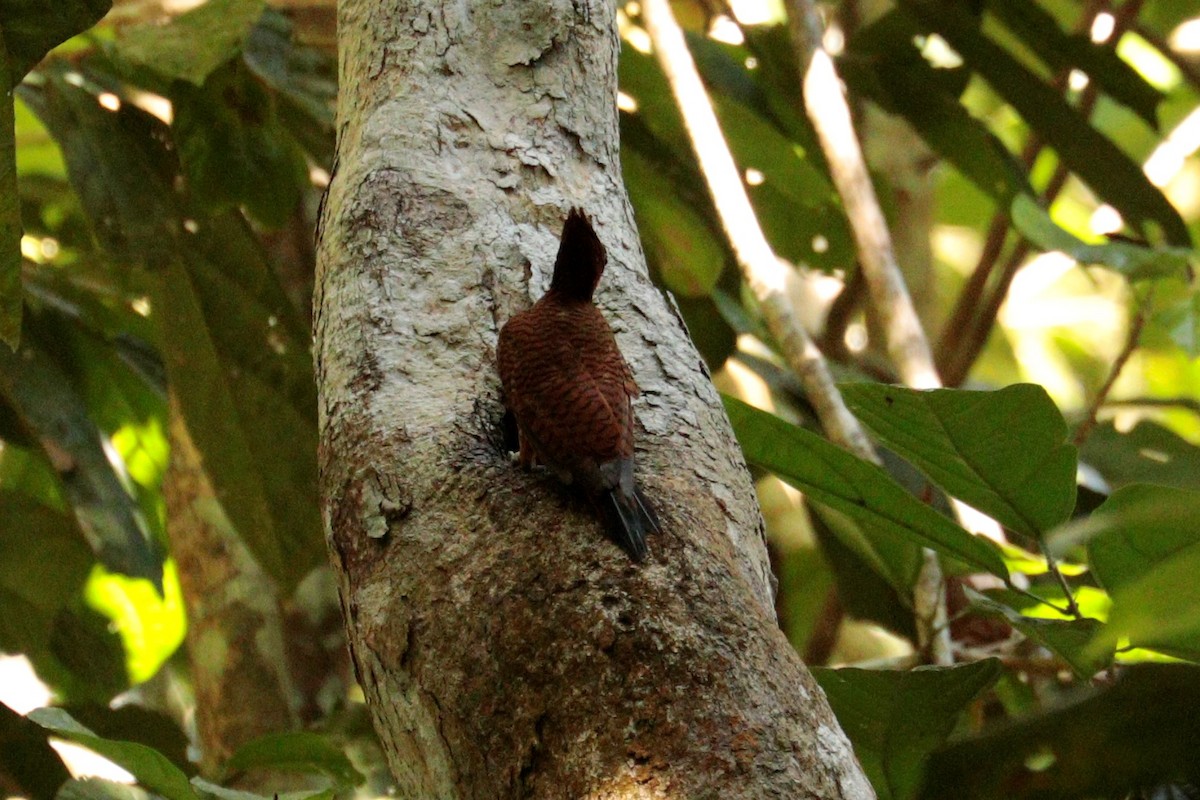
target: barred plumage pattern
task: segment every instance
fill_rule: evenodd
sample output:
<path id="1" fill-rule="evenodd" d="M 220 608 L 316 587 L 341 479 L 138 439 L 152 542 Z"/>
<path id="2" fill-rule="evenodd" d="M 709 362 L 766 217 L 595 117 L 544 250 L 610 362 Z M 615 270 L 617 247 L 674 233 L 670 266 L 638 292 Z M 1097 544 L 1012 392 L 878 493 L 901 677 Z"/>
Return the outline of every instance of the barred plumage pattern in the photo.
<path id="1" fill-rule="evenodd" d="M 604 317 L 590 299 L 605 265 L 604 251 L 585 216 L 574 208 L 565 226 L 551 289 L 531 308 L 512 317 L 501 329 L 497 349 L 498 367 L 508 406 L 515 416 L 521 439 L 521 462 L 527 467 L 537 462 L 551 469 L 564 481 L 582 487 L 607 518 L 612 534 L 637 562 L 646 556 L 645 532 L 658 529 L 657 521 L 634 483 L 634 422 L 632 401 L 639 393 L 631 372 Z"/>

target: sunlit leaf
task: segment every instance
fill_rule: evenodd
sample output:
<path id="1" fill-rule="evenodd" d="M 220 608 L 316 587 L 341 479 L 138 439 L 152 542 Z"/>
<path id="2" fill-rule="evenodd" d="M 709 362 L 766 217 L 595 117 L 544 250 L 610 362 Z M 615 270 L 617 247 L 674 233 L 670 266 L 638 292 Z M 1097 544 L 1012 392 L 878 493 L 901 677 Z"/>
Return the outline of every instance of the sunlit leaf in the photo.
<path id="1" fill-rule="evenodd" d="M 1189 249 L 1176 247 L 1148 247 L 1116 240 L 1105 244 L 1086 244 L 1058 225 L 1028 196 L 1019 196 L 1013 200 L 1011 210 L 1012 224 L 1032 242 L 1042 249 L 1061 251 L 1082 264 L 1097 264 L 1109 267 L 1133 280 L 1167 277 L 1186 277 L 1191 275 L 1191 261 L 1197 258 L 1197 254 Z"/>
<path id="2" fill-rule="evenodd" d="M 894 10 L 883 15 L 857 34 L 851 42 L 851 50 L 839 61 L 839 71 L 852 89 L 878 103 L 889 112 L 901 115 L 916 131 L 931 149 L 952 164 L 984 193 L 1006 205 L 1017 194 L 1032 192 L 1024 172 L 1002 142 L 980 121 L 971 116 L 957 99 L 965 86 L 966 70 L 936 69 L 920 55 L 912 40 L 920 32 L 908 14 Z"/>
<path id="3" fill-rule="evenodd" d="M 966 587 L 965 590 L 973 610 L 1003 619 L 1022 633 L 1060 656 L 1081 679 L 1089 679 L 1106 666 L 1111 659 L 1111 651 L 1093 651 L 1088 646 L 1101 626 L 1101 622 L 1094 619 L 1047 619 L 1022 615 L 1006 605 Z"/>
<path id="4" fill-rule="evenodd" d="M 1007 580 L 1008 572 L 998 551 L 988 543 L 968 533 L 947 518 L 907 493 L 880 468 L 853 456 L 839 447 L 815 435 L 727 396 L 724 402 L 735 432 L 748 461 L 770 470 L 817 501 L 858 521 L 869 534 L 903 538 L 935 550 Z"/>
<path id="5" fill-rule="evenodd" d="M 1096 532 L 1088 541 L 1089 559 L 1097 579 L 1110 591 L 1114 603 L 1106 629 L 1097 637 L 1097 645 L 1115 643 L 1118 637 L 1127 637 L 1133 644 L 1200 657 L 1200 581 L 1195 580 L 1200 571 L 1200 492 L 1149 485 L 1133 485 L 1117 490 L 1088 520 Z"/>
<path id="6" fill-rule="evenodd" d="M 1040 386 L 1020 384 L 989 392 L 944 389 L 921 391 L 879 384 L 857 383 L 840 386 L 848 406 L 887 446 L 916 465 L 937 485 L 1013 530 L 1035 536 L 1066 520 L 1075 504 L 1076 448 L 1066 443 L 1067 426 L 1053 402 Z"/>
<path id="7" fill-rule="evenodd" d="M 138 743 L 104 739 L 79 723 L 64 710 L 57 708 L 40 708 L 29 713 L 28 718 L 58 736 L 83 746 L 107 758 L 131 773 L 143 787 L 169 800 L 197 800 L 186 775 L 177 768 L 164 756 L 153 749 Z"/>
<path id="8" fill-rule="evenodd" d="M 74 719 L 97 735 L 105 739 L 136 742 L 152 748 L 166 757 L 185 774 L 191 775 L 197 771 L 197 764 L 188 758 L 189 740 L 177 721 L 166 713 L 131 703 L 112 708 L 104 704 L 70 704 L 61 707 Z"/>
<path id="9" fill-rule="evenodd" d="M 126 663 L 131 681 L 136 684 L 150 679 L 182 643 L 186 626 L 184 607 L 176 567 L 172 560 L 164 563 L 161 591 L 147 580 L 110 573 L 97 565 L 87 581 L 85 596 L 90 606 L 111 620 L 112 627 L 121 637 L 126 655 Z"/>
<path id="10" fill-rule="evenodd" d="M 1069 168 L 1097 194 L 1118 210 L 1127 221 L 1141 229 L 1151 222 L 1160 228 L 1169 244 L 1189 246 L 1192 238 L 1179 213 L 1147 178 L 1137 163 L 1092 126 L 1053 88 L 1041 80 L 1011 54 L 979 30 L 977 22 L 963 6 L 941 0 L 901 0 L 901 6 L 912 13 L 925 28 L 941 35 L 976 73 L 985 79 L 1054 149 Z"/>
<path id="11" fill-rule="evenodd" d="M 0 388 L 17 405 L 30 428 L 37 431 L 43 448 L 49 448 L 51 458 L 56 464 L 62 488 L 82 529 L 99 558 L 112 569 L 147 578 L 157 583 L 161 578 L 161 561 L 145 521 L 114 469 L 104 449 L 101 436 L 71 381 L 60 366 L 33 341 L 27 341 L 18 355 L 0 353 Z"/>
<path id="12" fill-rule="evenodd" d="M 1157 128 L 1157 106 L 1164 97 L 1109 47 L 1094 43 L 1088 33 L 1065 34 L 1052 16 L 1033 0 L 991 0 L 987 5 L 989 12 L 995 15 L 1055 72 L 1076 68 L 1084 72 L 1109 95 L 1135 112 L 1152 128 Z"/>

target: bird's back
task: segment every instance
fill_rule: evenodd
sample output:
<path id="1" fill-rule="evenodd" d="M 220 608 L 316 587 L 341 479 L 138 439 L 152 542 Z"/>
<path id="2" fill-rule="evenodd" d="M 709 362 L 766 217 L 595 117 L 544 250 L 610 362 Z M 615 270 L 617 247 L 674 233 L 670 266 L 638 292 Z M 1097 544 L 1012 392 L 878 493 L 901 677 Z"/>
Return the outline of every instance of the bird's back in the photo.
<path id="1" fill-rule="evenodd" d="M 633 456 L 633 420 L 631 400 L 638 392 L 612 334 L 600 311 L 590 303 L 560 303 L 552 290 L 532 308 L 513 317 L 499 333 L 498 364 L 507 399 L 523 434 L 529 438 L 540 461 L 592 484 L 594 476 L 577 474 Z M 597 488 L 611 488 L 615 483 L 603 479 Z"/>

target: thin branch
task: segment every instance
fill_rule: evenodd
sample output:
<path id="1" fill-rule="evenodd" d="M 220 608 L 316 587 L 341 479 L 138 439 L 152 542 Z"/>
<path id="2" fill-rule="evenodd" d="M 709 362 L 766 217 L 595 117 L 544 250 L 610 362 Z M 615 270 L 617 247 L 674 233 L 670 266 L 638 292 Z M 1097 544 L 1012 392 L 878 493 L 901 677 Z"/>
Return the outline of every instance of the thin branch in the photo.
<path id="1" fill-rule="evenodd" d="M 655 52 L 673 92 L 715 206 L 744 278 L 760 304 L 766 324 L 788 363 L 802 383 L 822 425 L 831 439 L 860 457 L 878 464 L 878 456 L 858 421 L 848 409 L 834 383 L 823 355 L 802 327 L 785 291 L 786 268 L 774 254 L 762 231 L 682 33 L 667 0 L 644 0 L 642 17 Z M 920 645 L 938 665 L 952 663 L 953 657 L 946 619 L 944 583 L 936 555 L 927 551 L 914 596 Z M 927 344 L 923 347 L 927 376 L 911 368 L 919 359 L 909 343 L 892 353 L 910 368 L 910 376 L 926 385 L 937 382 Z M 897 291 L 911 312 L 911 304 L 897 269 L 894 274 L 899 286 L 886 286 L 887 298 L 899 302 Z M 904 335 L 904 325 L 893 316 L 887 327 L 891 338 Z M 836 82 L 831 63 L 826 55 L 828 78 Z M 876 203 L 879 226 L 886 241 L 887 234 Z M 918 344 L 924 344 L 923 332 L 917 324 Z M 871 273 L 865 275 L 870 286 Z"/>
<path id="2" fill-rule="evenodd" d="M 657 57 L 671 87 L 719 217 L 744 278 L 759 303 L 769 332 L 775 338 L 787 363 L 801 381 L 817 415 L 831 439 L 862 458 L 878 462 L 877 455 L 856 418 L 846 408 L 822 354 L 801 325 L 785 289 L 787 268 L 776 256 L 767 241 L 753 209 L 683 35 L 667 0 L 644 0 L 642 17 Z"/>
<path id="3" fill-rule="evenodd" d="M 879 320 L 884 334 L 886 349 L 904 383 L 917 388 L 933 388 L 941 385 L 927 340 L 895 258 L 891 237 L 867 170 L 850 111 L 832 60 L 822 44 L 824 26 L 811 0 L 790 0 L 788 7 L 793 43 L 800 65 L 805 107 L 825 155 L 833 181 L 842 199 L 855 240 L 873 311 Z"/>
<path id="4" fill-rule="evenodd" d="M 1083 445 L 1096 426 L 1100 409 L 1104 404 L 1122 370 L 1138 346 L 1146 321 L 1151 297 L 1147 299 L 1139 304 L 1136 312 L 1130 323 L 1125 342 L 1122 349 L 1114 361 L 1105 381 L 1089 405 L 1088 412 L 1084 419 L 1077 428 L 1072 441 L 1078 448 Z"/>
<path id="5" fill-rule="evenodd" d="M 883 330 L 886 350 L 904 383 L 917 388 L 935 388 L 941 385 L 930 347 L 896 260 L 892 240 L 868 173 L 851 114 L 831 57 L 823 47 L 824 26 L 812 0 L 789 0 L 788 9 L 793 46 L 797 53 L 806 112 L 815 130 L 852 229 L 871 307 Z M 944 578 L 936 553 L 924 548 L 921 569 L 914 587 L 914 608 L 920 644 L 935 664 L 951 664 L 953 656 L 948 624 Z"/>

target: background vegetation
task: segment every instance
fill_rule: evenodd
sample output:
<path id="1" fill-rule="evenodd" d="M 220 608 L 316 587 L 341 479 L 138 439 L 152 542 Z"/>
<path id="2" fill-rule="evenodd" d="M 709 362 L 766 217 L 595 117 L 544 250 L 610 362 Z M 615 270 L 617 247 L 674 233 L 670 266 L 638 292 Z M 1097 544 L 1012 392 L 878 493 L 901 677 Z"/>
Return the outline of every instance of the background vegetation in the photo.
<path id="1" fill-rule="evenodd" d="M 1200 778 L 1200 304 L 1194 277 L 1200 214 L 1200 16 L 1190 0 L 909 0 L 829 4 L 826 46 L 838 57 L 904 269 L 949 389 L 920 393 L 896 387 L 864 301 L 848 224 L 801 103 L 794 53 L 778 6 L 705 1 L 674 5 L 770 245 L 796 269 L 792 290 L 824 351 L 836 364 L 846 401 L 885 450 L 884 470 L 856 459 L 821 438 L 805 396 L 781 360 L 742 281 L 634 2 L 622 7 L 622 153 L 625 175 L 655 280 L 674 296 L 719 385 L 760 489 L 779 581 L 778 608 L 790 640 L 816 670 L 880 797 L 1197 797 Z M 56 706 L 22 716 L 0 705 L 0 786 L 34 800 L 87 797 L 227 798 L 253 769 L 301 773 L 303 795 L 385 791 L 387 781 L 338 638 L 338 608 L 327 578 L 317 506 L 315 396 L 309 351 L 313 224 L 333 160 L 334 62 L 325 26 L 254 0 L 213 0 L 158 25 L 141 6 L 98 0 L 0 1 L 0 63 L 12 92 L 0 117 L 0 454 L 0 651 L 25 657 Z M 186 428 L 214 494 L 213 514 L 248 547 L 284 609 L 302 729 L 257 739 L 196 776 L 193 669 L 179 649 L 187 626 L 167 511 L 172 421 Z M 956 664 L 918 669 L 911 598 L 924 546 L 943 557 Z M 132 771 L 141 788 L 70 779 L 46 735 L 81 743 Z M 963 500 L 1003 525 L 1002 543 L 966 534 L 947 514 L 949 496 Z"/>

